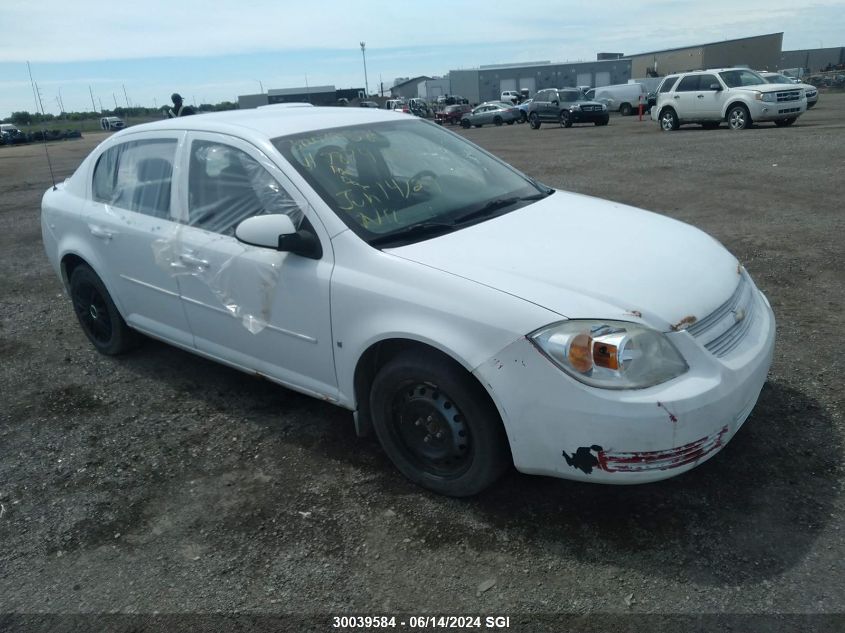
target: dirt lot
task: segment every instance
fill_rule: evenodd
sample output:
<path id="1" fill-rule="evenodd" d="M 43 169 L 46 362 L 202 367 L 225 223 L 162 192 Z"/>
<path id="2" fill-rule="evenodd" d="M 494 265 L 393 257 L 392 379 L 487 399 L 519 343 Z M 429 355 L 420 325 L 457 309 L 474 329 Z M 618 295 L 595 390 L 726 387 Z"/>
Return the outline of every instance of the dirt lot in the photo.
<path id="1" fill-rule="evenodd" d="M 514 616 L 528 631 L 541 614 L 845 613 L 845 531 L 843 520 L 843 335 L 843 200 L 845 196 L 845 95 L 822 95 L 820 104 L 786 130 L 769 125 L 743 132 L 689 128 L 661 134 L 654 123 L 614 117 L 606 128 L 508 125 L 459 132 L 550 185 L 648 208 L 703 228 L 738 256 L 770 299 L 780 328 L 770 379 L 746 425 L 720 455 L 694 471 L 664 483 L 634 487 L 603 487 L 511 473 L 490 492 L 468 501 L 437 497 L 406 483 L 387 460 L 374 439 L 357 440 L 349 413 L 152 341 L 131 355 L 116 359 L 97 355 L 82 333 L 42 250 L 38 205 L 49 180 L 43 146 L 0 147 L 0 390 L 0 612 L 241 612 L 273 614 L 424 613 L 490 613 Z M 58 178 L 69 174 L 103 136 L 94 133 L 81 140 L 50 144 L 50 155 Z M 628 619 L 619 617 L 608 628 L 624 628 Z M 775 619 L 768 630 L 792 628 Z M 625 250 L 613 254 L 625 266 Z"/>

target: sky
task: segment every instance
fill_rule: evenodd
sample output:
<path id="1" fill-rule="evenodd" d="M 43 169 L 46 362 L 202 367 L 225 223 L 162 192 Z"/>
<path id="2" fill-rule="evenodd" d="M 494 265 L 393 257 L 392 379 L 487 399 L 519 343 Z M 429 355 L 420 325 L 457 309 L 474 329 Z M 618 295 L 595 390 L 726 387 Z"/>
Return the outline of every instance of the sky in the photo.
<path id="1" fill-rule="evenodd" d="M 783 50 L 845 46 L 845 0 L 742 0 L 672 0 L 580 2 L 537 0 L 525 5 L 479 0 L 425 0 L 417 3 L 400 0 L 317 0 L 310 2 L 283 0 L 148 0 L 120 3 L 85 0 L 0 0 L 3 28 L 0 44 L 0 119 L 20 110 L 37 111 L 26 62 L 30 63 L 45 112 L 58 113 L 60 99 L 66 111 L 91 111 L 93 94 L 95 108 L 134 105 L 153 107 L 168 103 L 171 92 L 180 92 L 188 103 L 214 103 L 270 89 L 328 85 L 344 88 L 360 88 L 366 83 L 360 42 L 366 42 L 367 83 L 371 94 L 378 92 L 381 81 L 386 91 L 397 77 L 442 76 L 450 70 L 502 63 L 595 60 L 598 52 L 636 53 L 784 31 Z"/>

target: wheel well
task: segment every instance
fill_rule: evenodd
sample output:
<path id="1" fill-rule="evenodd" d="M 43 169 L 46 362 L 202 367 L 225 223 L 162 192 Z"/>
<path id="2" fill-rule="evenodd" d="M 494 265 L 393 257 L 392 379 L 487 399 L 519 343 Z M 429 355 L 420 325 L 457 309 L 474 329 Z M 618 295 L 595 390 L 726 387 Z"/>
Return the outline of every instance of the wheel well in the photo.
<path id="1" fill-rule="evenodd" d="M 676 112 L 672 106 L 664 106 L 660 111 L 660 116 L 662 116 L 667 110 L 671 110 L 675 115 L 677 118 L 677 114 Z"/>
<path id="2" fill-rule="evenodd" d="M 432 346 L 421 342 L 408 339 L 387 339 L 373 344 L 361 355 L 356 366 L 354 377 L 355 400 L 357 405 L 356 418 L 356 430 L 359 436 L 369 435 L 372 431 L 372 424 L 370 414 L 369 393 L 373 382 L 379 370 L 399 354 L 411 350 L 420 355 L 427 354 L 437 355 L 467 372 L 479 386 L 488 399 L 488 392 L 465 367 L 451 356 Z M 493 410 L 497 410 L 494 403 L 490 400 Z"/>
<path id="3" fill-rule="evenodd" d="M 621 110 L 626 106 L 627 106 L 632 109 L 632 105 L 628 102 L 622 102 L 619 107 L 620 111 Z"/>
<path id="4" fill-rule="evenodd" d="M 724 119 L 727 120 L 728 114 L 732 108 L 736 106 L 740 106 L 744 108 L 750 117 L 750 111 L 747 105 L 741 101 L 731 102 L 725 109 Z"/>
<path id="5" fill-rule="evenodd" d="M 88 265 L 84 259 L 74 254 L 66 254 L 61 261 L 61 272 L 63 281 L 69 289 L 70 279 L 74 270 L 80 265 Z"/>

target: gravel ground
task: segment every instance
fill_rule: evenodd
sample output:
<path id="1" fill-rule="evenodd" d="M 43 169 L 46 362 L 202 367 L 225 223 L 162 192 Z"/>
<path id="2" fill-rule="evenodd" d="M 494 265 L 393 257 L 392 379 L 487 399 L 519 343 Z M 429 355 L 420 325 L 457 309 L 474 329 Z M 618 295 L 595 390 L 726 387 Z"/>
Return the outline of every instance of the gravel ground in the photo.
<path id="1" fill-rule="evenodd" d="M 459 132 L 550 185 L 648 208 L 703 228 L 739 257 L 771 302 L 779 324 L 778 345 L 768 382 L 748 422 L 723 452 L 694 471 L 666 482 L 633 487 L 605 487 L 510 473 L 488 493 L 466 501 L 437 497 L 409 484 L 395 471 L 374 439 L 356 439 L 350 413 L 149 340 L 135 353 L 118 359 L 99 356 L 85 338 L 42 251 L 39 222 L 39 198 L 49 183 L 43 146 L 0 147 L 0 389 L 0 613 L 248 613 L 253 614 L 488 613 L 512 615 L 529 631 L 542 614 L 618 614 L 607 628 L 625 630 L 627 614 L 838 614 L 845 612 L 845 530 L 843 526 L 843 333 L 843 204 L 845 161 L 845 95 L 823 94 L 819 105 L 786 130 L 769 125 L 740 133 L 689 128 L 661 134 L 654 123 L 614 117 L 608 127 L 502 126 Z M 93 135 L 49 145 L 56 177 L 66 177 L 104 135 Z M 772 620 L 766 630 L 790 630 L 781 620 Z"/>

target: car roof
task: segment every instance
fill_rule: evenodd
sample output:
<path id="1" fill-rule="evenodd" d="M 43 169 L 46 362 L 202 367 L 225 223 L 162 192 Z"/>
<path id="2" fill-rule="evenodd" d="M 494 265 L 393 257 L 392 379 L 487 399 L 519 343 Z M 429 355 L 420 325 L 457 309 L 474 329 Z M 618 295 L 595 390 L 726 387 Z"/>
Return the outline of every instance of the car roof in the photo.
<path id="1" fill-rule="evenodd" d="M 376 108 L 323 107 L 293 107 L 277 108 L 263 108 L 236 110 L 208 113 L 151 122 L 134 126 L 121 133 L 121 135 L 140 132 L 181 130 L 262 136 L 268 138 L 273 138 L 315 130 L 385 121 L 407 120 L 407 116 Z"/>

